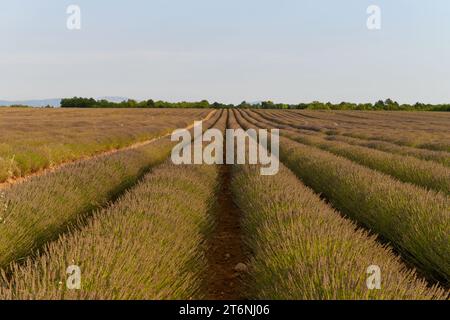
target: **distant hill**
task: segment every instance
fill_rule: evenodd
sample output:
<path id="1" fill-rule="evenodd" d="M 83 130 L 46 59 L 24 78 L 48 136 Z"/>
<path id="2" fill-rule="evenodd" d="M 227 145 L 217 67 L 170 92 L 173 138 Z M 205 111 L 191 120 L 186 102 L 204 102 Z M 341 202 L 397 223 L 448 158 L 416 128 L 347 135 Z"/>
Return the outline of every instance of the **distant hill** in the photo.
<path id="1" fill-rule="evenodd" d="M 48 105 L 55 107 L 60 107 L 60 104 L 61 98 L 55 98 L 53 99 L 30 100 L 22 100 L 12 101 L 4 100 L 0 100 L 0 106 L 23 105 L 34 107 L 44 107 Z M 99 97 L 98 100 L 106 100 L 112 102 L 121 102 L 125 100 L 128 100 L 128 98 L 124 97 L 108 96 L 104 96 L 106 97 Z"/>
<path id="2" fill-rule="evenodd" d="M 0 106 L 22 105 L 30 106 L 35 107 L 43 107 L 48 105 L 56 107 L 59 107 L 61 99 L 44 99 L 42 100 L 20 100 L 14 101 L 0 100 Z"/>

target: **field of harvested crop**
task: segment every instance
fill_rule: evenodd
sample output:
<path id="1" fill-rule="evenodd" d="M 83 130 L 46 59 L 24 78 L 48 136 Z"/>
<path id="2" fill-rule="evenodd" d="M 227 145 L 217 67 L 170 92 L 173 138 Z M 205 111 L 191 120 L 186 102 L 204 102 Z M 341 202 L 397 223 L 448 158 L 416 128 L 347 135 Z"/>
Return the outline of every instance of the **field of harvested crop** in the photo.
<path id="1" fill-rule="evenodd" d="M 297 300 L 364 299 L 449 299 L 450 287 L 450 113 L 230 109 L 142 110 L 117 109 L 61 110 L 0 109 L 0 183 L 0 204 L 0 299 L 293 299 Z M 186 128 L 195 135 L 192 122 L 203 119 L 203 131 L 213 127 L 223 133 L 228 129 L 280 129 L 280 165 L 277 174 L 265 176 L 260 174 L 260 165 L 217 164 L 177 165 L 171 161 L 171 152 L 176 144 L 167 134 L 176 129 Z"/>

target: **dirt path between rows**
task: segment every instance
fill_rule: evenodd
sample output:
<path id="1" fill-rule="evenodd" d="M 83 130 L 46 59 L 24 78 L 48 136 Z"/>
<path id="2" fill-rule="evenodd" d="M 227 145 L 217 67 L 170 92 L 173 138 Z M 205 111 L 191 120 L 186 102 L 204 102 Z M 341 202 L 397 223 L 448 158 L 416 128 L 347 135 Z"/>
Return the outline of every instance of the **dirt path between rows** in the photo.
<path id="1" fill-rule="evenodd" d="M 241 219 L 241 212 L 234 202 L 231 189 L 232 175 L 232 165 L 219 165 L 221 186 L 218 194 L 216 210 L 216 226 L 208 242 L 208 247 L 207 256 L 209 267 L 206 276 L 207 278 L 208 290 L 206 298 L 212 300 L 240 300 L 245 299 L 242 281 L 246 274 L 245 270 L 237 271 L 235 269 L 238 264 L 247 263 L 247 257 L 244 244 L 242 237 L 242 232 L 240 223 Z"/>
<path id="2" fill-rule="evenodd" d="M 27 175 L 23 177 L 11 178 L 4 182 L 0 183 L 0 190 L 4 189 L 16 184 L 22 183 L 34 177 L 41 176 L 48 174 L 55 171 L 59 170 L 68 165 L 82 162 L 113 154 L 119 152 L 134 149 L 150 144 L 154 142 L 170 136 L 171 136 L 171 132 L 161 136 L 145 141 L 135 143 L 127 147 L 122 148 L 118 149 L 114 149 L 98 153 L 92 156 L 87 156 L 79 158 L 78 159 L 65 162 L 43 169 L 31 174 Z M 216 110 L 212 110 L 204 119 L 202 119 L 203 122 L 209 120 L 216 112 Z M 195 126 L 193 122 L 192 124 L 184 128 L 185 129 L 189 130 Z"/>

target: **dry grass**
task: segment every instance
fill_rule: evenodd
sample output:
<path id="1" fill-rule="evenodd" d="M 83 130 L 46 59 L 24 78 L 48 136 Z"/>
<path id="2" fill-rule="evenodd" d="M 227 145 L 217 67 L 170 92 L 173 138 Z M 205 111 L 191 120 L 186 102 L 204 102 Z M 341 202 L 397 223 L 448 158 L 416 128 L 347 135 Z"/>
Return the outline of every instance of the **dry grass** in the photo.
<path id="1" fill-rule="evenodd" d="M 0 108 L 0 134 L 2 138 L 0 144 L 0 183 L 10 178 L 19 177 L 62 163 L 94 155 L 106 151 L 123 148 L 137 142 L 148 140 L 168 133 L 177 128 L 185 127 L 197 119 L 204 118 L 211 110 L 140 109 L 136 110 L 108 109 L 40 109 Z"/>

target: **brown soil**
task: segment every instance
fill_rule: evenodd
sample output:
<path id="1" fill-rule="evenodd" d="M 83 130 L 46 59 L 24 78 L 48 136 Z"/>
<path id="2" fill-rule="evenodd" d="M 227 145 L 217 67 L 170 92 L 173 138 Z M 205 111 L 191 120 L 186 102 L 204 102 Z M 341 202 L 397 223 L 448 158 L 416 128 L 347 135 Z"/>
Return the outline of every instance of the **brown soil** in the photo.
<path id="1" fill-rule="evenodd" d="M 231 182 L 232 179 L 231 174 L 232 166 L 224 164 L 220 166 L 220 173 L 221 185 L 218 196 L 216 210 L 216 227 L 209 239 L 207 256 L 209 267 L 206 275 L 207 289 L 207 299 L 216 300 L 238 300 L 245 299 L 243 289 L 242 281 L 246 274 L 234 271 L 235 266 L 240 263 L 247 263 L 240 222 L 241 218 L 241 211 L 235 204 L 232 199 Z"/>

